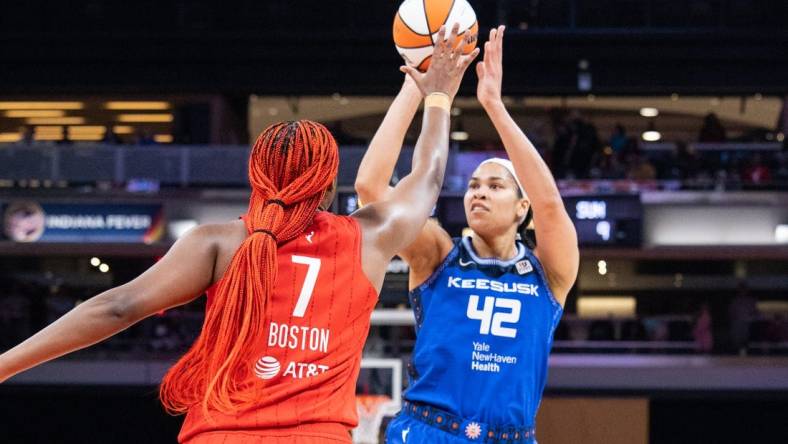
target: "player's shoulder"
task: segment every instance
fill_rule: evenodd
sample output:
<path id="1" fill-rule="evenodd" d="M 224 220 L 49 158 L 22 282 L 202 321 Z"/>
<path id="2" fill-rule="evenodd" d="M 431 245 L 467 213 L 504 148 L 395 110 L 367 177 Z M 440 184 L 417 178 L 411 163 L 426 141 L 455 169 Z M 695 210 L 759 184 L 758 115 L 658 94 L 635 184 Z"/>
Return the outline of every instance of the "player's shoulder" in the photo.
<path id="1" fill-rule="evenodd" d="M 192 242 L 197 242 L 215 245 L 218 249 L 226 249 L 235 250 L 245 239 L 248 235 L 245 223 L 239 219 L 237 220 L 220 223 L 202 224 L 195 227 L 184 234 L 183 238 L 188 239 Z"/>
<path id="2" fill-rule="evenodd" d="M 206 238 L 221 237 L 225 236 L 234 237 L 245 237 L 248 235 L 246 226 L 243 220 L 239 219 L 231 221 L 218 223 L 201 224 L 188 231 L 186 235 Z"/>
<path id="3" fill-rule="evenodd" d="M 349 216 L 337 215 L 327 211 L 319 211 L 315 216 L 311 227 L 322 230 L 331 230 L 346 234 L 353 234 L 358 232 L 359 227 L 358 223 L 354 218 Z"/>

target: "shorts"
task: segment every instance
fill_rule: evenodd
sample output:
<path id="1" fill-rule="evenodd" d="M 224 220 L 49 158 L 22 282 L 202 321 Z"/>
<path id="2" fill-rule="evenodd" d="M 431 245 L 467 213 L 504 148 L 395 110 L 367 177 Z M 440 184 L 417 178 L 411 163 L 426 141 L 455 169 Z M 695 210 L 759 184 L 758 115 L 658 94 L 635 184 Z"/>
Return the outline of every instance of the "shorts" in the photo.
<path id="1" fill-rule="evenodd" d="M 324 424 L 303 424 L 298 426 L 259 430 L 211 430 L 202 432 L 181 441 L 182 444 L 352 444 L 350 429 L 343 425 L 335 423 L 326 423 Z"/>
<path id="2" fill-rule="evenodd" d="M 464 433 L 453 434 L 435 427 L 419 420 L 401 411 L 388 425 L 385 436 L 385 444 L 454 444 L 487 443 L 492 442 L 501 443 L 524 444 L 537 444 L 536 440 L 532 437 L 528 439 L 497 440 L 493 441 L 487 440 L 485 436 L 479 436 L 473 439 L 466 437 Z"/>

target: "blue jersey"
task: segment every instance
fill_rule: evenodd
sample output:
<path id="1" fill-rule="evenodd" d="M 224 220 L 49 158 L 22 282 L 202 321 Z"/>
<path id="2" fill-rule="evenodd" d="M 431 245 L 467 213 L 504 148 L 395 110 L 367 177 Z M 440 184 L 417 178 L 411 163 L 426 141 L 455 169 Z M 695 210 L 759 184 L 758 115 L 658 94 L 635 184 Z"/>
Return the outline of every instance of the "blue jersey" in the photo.
<path id="1" fill-rule="evenodd" d="M 416 318 L 417 340 L 408 370 L 410 385 L 403 397 L 408 401 L 424 403 L 464 418 L 485 423 L 497 427 L 533 427 L 546 380 L 548 359 L 554 330 L 563 311 L 548 287 L 546 277 L 540 263 L 530 250 L 519 242 L 516 257 L 507 261 L 479 258 L 474 251 L 469 238 L 455 239 L 455 246 L 429 279 L 409 294 Z"/>

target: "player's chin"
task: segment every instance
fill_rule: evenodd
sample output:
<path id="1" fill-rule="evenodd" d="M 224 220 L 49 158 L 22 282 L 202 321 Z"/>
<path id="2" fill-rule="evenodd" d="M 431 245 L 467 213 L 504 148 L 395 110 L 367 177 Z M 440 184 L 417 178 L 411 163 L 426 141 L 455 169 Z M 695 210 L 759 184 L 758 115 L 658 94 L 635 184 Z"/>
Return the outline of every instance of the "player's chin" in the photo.
<path id="1" fill-rule="evenodd" d="M 479 228 L 479 225 L 482 225 L 486 223 L 486 215 L 479 211 L 473 211 L 467 212 L 466 210 L 466 219 L 468 226 L 476 231 L 476 228 Z"/>
<path id="2" fill-rule="evenodd" d="M 476 233 L 482 235 L 492 232 L 493 227 L 489 218 L 489 214 L 478 214 L 468 214 L 467 217 L 468 226 Z"/>

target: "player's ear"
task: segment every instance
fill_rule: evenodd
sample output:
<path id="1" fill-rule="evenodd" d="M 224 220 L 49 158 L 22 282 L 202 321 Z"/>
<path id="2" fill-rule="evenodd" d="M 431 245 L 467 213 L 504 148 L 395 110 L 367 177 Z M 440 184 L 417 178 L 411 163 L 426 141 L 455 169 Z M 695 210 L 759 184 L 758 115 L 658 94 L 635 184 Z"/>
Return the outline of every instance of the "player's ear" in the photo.
<path id="1" fill-rule="evenodd" d="M 320 204 L 318 208 L 321 210 L 325 211 L 329 209 L 334 200 L 336 195 L 338 182 L 336 177 L 326 190 L 324 197 Z"/>
<path id="2" fill-rule="evenodd" d="M 526 198 L 522 198 L 518 200 L 517 207 L 517 219 L 522 220 L 530 210 L 530 201 Z"/>

